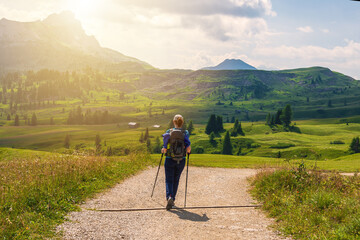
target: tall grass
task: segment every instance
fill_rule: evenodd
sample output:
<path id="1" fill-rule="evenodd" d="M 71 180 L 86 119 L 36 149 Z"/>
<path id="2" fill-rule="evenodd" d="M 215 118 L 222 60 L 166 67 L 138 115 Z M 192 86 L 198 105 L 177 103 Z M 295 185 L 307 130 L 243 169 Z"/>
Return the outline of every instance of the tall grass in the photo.
<path id="1" fill-rule="evenodd" d="M 135 154 L 125 157 L 110 158 L 78 155 L 58 155 L 44 159 L 34 157 L 30 158 L 23 158 L 0 162 L 0 239 L 40 239 L 54 236 L 54 227 L 63 221 L 66 213 L 77 209 L 76 205 L 100 190 L 108 187 L 151 164 L 151 160 L 149 156 L 144 154 Z"/>
<path id="2" fill-rule="evenodd" d="M 264 171 L 257 174 L 252 183 L 253 187 L 252 192 L 254 196 L 264 203 L 263 208 L 268 212 L 271 217 L 275 217 L 278 223 L 278 227 L 283 233 L 291 235 L 298 239 L 360 239 L 360 176 L 356 175 L 352 177 L 342 176 L 337 173 L 326 173 L 319 171 L 307 171 L 302 163 L 298 169 L 285 169 L 273 171 Z"/>

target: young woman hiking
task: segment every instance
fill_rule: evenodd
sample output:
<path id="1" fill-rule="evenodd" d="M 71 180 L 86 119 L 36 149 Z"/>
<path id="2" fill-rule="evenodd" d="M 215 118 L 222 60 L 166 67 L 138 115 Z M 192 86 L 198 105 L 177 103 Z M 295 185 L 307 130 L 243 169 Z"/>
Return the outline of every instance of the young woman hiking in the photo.
<path id="1" fill-rule="evenodd" d="M 165 166 L 165 174 L 166 192 L 166 196 L 167 204 L 166 209 L 169 210 L 174 206 L 174 202 L 175 200 L 181 174 L 185 166 L 186 153 L 190 155 L 191 151 L 189 136 L 189 132 L 187 130 L 183 130 L 182 128 L 184 121 L 183 117 L 180 115 L 175 115 L 173 121 L 175 127 L 166 131 L 166 133 L 162 135 L 163 137 L 163 143 L 162 153 L 166 153 Z"/>

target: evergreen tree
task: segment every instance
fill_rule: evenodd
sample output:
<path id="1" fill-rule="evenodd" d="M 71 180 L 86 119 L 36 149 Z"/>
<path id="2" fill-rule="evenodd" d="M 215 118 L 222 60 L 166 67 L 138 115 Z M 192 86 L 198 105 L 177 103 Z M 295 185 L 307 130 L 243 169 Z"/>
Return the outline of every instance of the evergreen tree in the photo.
<path id="1" fill-rule="evenodd" d="M 214 114 L 212 114 L 209 118 L 206 128 L 205 133 L 209 135 L 210 134 L 212 133 L 210 132 L 218 133 L 217 130 L 217 126 L 216 115 Z"/>
<path id="2" fill-rule="evenodd" d="M 242 147 L 240 145 L 237 152 L 238 157 L 240 154 L 241 156 L 242 151 Z"/>
<path id="3" fill-rule="evenodd" d="M 222 154 L 228 155 L 232 155 L 232 147 L 229 131 L 227 131 L 225 137 L 224 136 L 223 147 Z"/>
<path id="4" fill-rule="evenodd" d="M 231 131 L 231 136 L 236 137 L 238 135 L 239 121 L 240 120 L 236 119 L 233 127 Z"/>
<path id="5" fill-rule="evenodd" d="M 14 123 L 15 126 L 19 126 L 20 125 L 18 113 L 17 115 L 16 113 Z"/>
<path id="6" fill-rule="evenodd" d="M 271 126 L 275 124 L 275 118 L 273 114 L 271 117 L 270 126 L 271 124 Z"/>
<path id="7" fill-rule="evenodd" d="M 227 115 L 226 122 L 226 123 L 230 123 L 229 117 Z"/>
<path id="8" fill-rule="evenodd" d="M 151 141 L 149 138 L 146 140 L 146 144 L 148 152 L 152 153 L 151 152 Z"/>
<path id="9" fill-rule="evenodd" d="M 68 149 L 70 146 L 70 138 L 69 134 L 66 134 L 64 142 L 64 147 Z"/>
<path id="10" fill-rule="evenodd" d="M 147 141 L 149 138 L 149 130 L 147 127 L 145 133 L 144 137 L 144 141 Z"/>
<path id="11" fill-rule="evenodd" d="M 282 112 L 282 113 L 280 117 L 281 121 L 284 125 L 285 127 L 289 127 L 291 123 L 292 115 L 291 105 L 289 104 L 287 104 Z"/>
<path id="12" fill-rule="evenodd" d="M 355 139 L 354 137 L 350 145 L 350 151 L 352 151 L 354 153 L 360 153 L 360 142 L 359 137 L 355 137 Z"/>
<path id="13" fill-rule="evenodd" d="M 235 118 L 234 115 L 231 119 L 231 123 L 234 123 L 235 122 Z"/>
<path id="14" fill-rule="evenodd" d="M 273 123 L 278 124 L 282 124 L 280 117 L 282 113 L 282 109 L 279 109 L 276 114 L 275 117 L 274 121 L 276 121 Z"/>
<path id="15" fill-rule="evenodd" d="M 239 122 L 238 125 L 237 130 L 236 128 L 237 133 L 243 136 L 245 135 L 242 129 L 241 122 Z"/>
<path id="16" fill-rule="evenodd" d="M 309 103 L 310 98 L 308 97 L 307 96 L 306 102 Z"/>
<path id="17" fill-rule="evenodd" d="M 215 135 L 213 131 L 209 136 L 209 139 L 210 143 L 214 143 L 215 139 Z"/>
<path id="18" fill-rule="evenodd" d="M 347 99 L 345 97 L 344 102 L 344 106 L 347 106 Z"/>
<path id="19" fill-rule="evenodd" d="M 191 135 L 194 130 L 193 123 L 191 119 L 190 121 L 187 129 L 190 135 Z"/>
<path id="20" fill-rule="evenodd" d="M 231 106 L 233 106 L 233 102 L 231 100 L 230 105 Z"/>
<path id="21" fill-rule="evenodd" d="M 159 138 L 158 136 L 155 140 L 155 145 L 153 151 L 153 153 L 161 153 L 161 147 L 162 149 L 161 143 Z"/>
<path id="22" fill-rule="evenodd" d="M 139 142 L 142 143 L 144 142 L 144 136 L 142 131 L 140 138 L 139 137 Z"/>
<path id="23" fill-rule="evenodd" d="M 97 153 L 99 154 L 101 149 L 101 139 L 99 134 L 97 134 L 95 138 L 95 142 L 96 152 Z"/>
<path id="24" fill-rule="evenodd" d="M 31 124 L 32 126 L 36 126 L 37 124 L 37 118 L 35 113 L 33 113 L 31 120 Z"/>
<path id="25" fill-rule="evenodd" d="M 216 132 L 222 132 L 224 130 L 223 125 L 223 117 L 221 116 L 217 116 L 216 119 Z"/>
<path id="26" fill-rule="evenodd" d="M 271 116 L 269 112 L 266 117 L 266 125 L 271 125 Z"/>

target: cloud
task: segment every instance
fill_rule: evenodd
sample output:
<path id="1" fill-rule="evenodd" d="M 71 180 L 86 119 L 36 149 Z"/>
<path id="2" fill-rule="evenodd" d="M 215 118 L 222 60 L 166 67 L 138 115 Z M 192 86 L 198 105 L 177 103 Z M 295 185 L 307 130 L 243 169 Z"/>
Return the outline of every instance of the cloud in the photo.
<path id="1" fill-rule="evenodd" d="M 311 33 L 315 31 L 309 26 L 305 26 L 303 27 L 298 27 L 297 30 L 298 30 L 305 33 Z"/>
<path id="2" fill-rule="evenodd" d="M 309 46 L 296 47 L 284 45 L 277 47 L 259 47 L 254 50 L 254 53 L 259 56 L 271 58 L 277 58 L 277 62 L 281 65 L 283 65 L 278 67 L 287 68 L 305 66 L 322 66 L 329 67 L 337 71 L 349 74 L 360 79 L 360 74 L 356 67 L 360 65 L 360 42 L 356 42 L 351 40 L 345 40 L 346 46 L 336 46 L 332 48 L 326 48 L 319 46 L 307 45 Z"/>
<path id="3" fill-rule="evenodd" d="M 326 34 L 330 32 L 328 29 L 323 29 L 321 30 L 323 33 L 327 33 Z"/>
<path id="4" fill-rule="evenodd" d="M 251 0 L 224 0 L 220 1 L 216 0 L 199 0 L 195 1 L 191 0 L 154 0 L 150 1 L 146 0 L 112 0 L 113 3 L 123 6 L 140 8 L 149 9 L 156 9 L 162 12 L 185 15 L 204 15 L 204 16 L 220 14 L 225 15 L 239 16 L 252 18 L 257 17 L 261 17 L 267 15 L 276 15 L 272 10 L 271 0 L 259 0 L 255 1 Z"/>

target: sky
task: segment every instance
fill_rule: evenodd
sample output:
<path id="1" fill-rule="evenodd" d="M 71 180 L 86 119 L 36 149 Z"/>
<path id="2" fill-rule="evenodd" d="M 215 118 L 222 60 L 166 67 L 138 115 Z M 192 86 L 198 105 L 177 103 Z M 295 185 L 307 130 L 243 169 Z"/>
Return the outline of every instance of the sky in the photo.
<path id="1" fill-rule="evenodd" d="M 87 34 L 95 36 L 102 46 L 116 50 L 124 54 L 147 62 L 157 68 L 168 69 L 178 68 L 195 70 L 203 67 L 216 65 L 228 58 L 240 59 L 259 69 L 271 70 L 288 69 L 315 66 L 327 67 L 360 80 L 360 2 L 344 0 L 207 0 L 95 0 L 0 0 L 0 18 L 21 21 L 34 21 L 45 18 L 50 14 L 68 10 L 72 11 L 81 23 Z"/>

